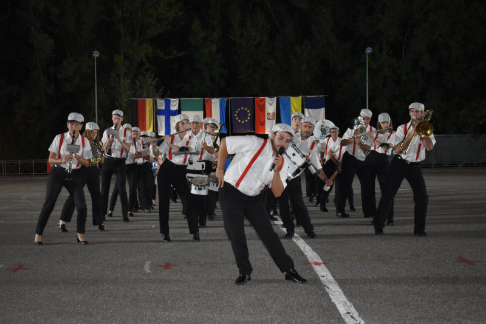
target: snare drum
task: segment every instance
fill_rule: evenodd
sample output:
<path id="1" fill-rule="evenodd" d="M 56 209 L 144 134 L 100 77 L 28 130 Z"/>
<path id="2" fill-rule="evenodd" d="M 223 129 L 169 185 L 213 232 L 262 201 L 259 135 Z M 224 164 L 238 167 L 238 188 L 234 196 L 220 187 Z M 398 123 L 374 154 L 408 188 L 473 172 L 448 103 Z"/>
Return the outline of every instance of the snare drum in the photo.
<path id="1" fill-rule="evenodd" d="M 286 150 L 285 155 L 287 155 L 290 161 L 289 165 L 288 172 L 287 182 L 291 181 L 302 173 L 308 165 L 305 155 L 298 149 L 294 143 L 291 143 Z"/>
<path id="2" fill-rule="evenodd" d="M 219 182 L 216 176 L 216 173 L 211 173 L 209 176 L 209 190 L 214 191 L 218 191 L 219 187 L 218 189 Z"/>
<path id="3" fill-rule="evenodd" d="M 187 166 L 187 170 L 191 170 L 202 171 L 206 169 L 206 165 L 205 161 L 192 161 L 190 160 Z"/>
<path id="4" fill-rule="evenodd" d="M 208 180 L 207 176 L 198 174 L 187 174 L 188 180 L 188 185 L 190 186 L 190 190 L 191 194 L 198 195 L 208 195 L 209 180 Z"/>

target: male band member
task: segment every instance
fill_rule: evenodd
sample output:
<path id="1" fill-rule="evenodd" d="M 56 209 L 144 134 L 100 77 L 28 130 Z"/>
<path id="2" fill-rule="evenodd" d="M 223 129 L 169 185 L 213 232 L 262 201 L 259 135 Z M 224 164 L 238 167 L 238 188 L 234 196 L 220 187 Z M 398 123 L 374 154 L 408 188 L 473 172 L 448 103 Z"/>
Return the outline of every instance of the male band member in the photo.
<path id="1" fill-rule="evenodd" d="M 134 217 L 134 212 L 138 212 L 137 192 L 138 184 L 138 176 L 137 159 L 142 157 L 142 144 L 140 140 L 140 129 L 137 127 L 133 127 L 131 130 L 132 140 L 130 148 L 130 152 L 128 154 L 125 162 L 126 164 L 126 174 L 129 186 L 128 194 L 129 198 L 128 203 L 128 217 Z M 113 211 L 115 206 L 118 195 L 118 188 L 116 185 L 113 190 L 112 195 L 110 201 L 110 207 L 108 212 L 108 216 L 111 217 Z M 127 123 L 123 126 L 126 127 Z"/>
<path id="2" fill-rule="evenodd" d="M 151 197 L 152 203 L 151 210 L 156 204 L 156 188 L 157 190 L 155 179 L 155 175 L 151 168 L 151 183 L 152 181 L 151 188 L 152 188 L 151 193 Z M 153 152 L 153 148 L 150 144 L 150 155 L 152 158 L 153 162 L 157 162 L 158 159 Z M 151 131 L 152 132 L 148 132 L 149 138 L 149 140 L 153 142 L 154 141 L 156 140 L 155 132 Z M 153 168 L 153 163 L 152 166 Z M 158 170 L 158 165 L 157 168 Z"/>
<path id="3" fill-rule="evenodd" d="M 176 125 L 176 132 L 182 132 L 174 135 L 164 137 L 165 141 L 158 147 L 153 142 L 153 150 L 156 156 L 158 156 L 163 153 L 166 157 L 159 170 L 157 177 L 157 181 L 159 188 L 159 213 L 160 233 L 162 234 L 164 242 L 172 242 L 169 233 L 169 209 L 171 189 L 171 184 L 176 189 L 181 199 L 183 205 L 188 211 L 188 189 L 186 177 L 186 168 L 188 161 L 188 155 L 174 155 L 183 147 L 192 152 L 196 144 L 196 140 L 188 133 L 189 123 L 189 117 L 184 114 L 180 114 L 175 117 Z M 199 232 L 197 220 L 191 217 L 191 213 L 187 213 L 188 215 L 187 219 L 190 232 L 193 236 L 194 241 L 199 241 Z"/>
<path id="4" fill-rule="evenodd" d="M 50 146 L 49 163 L 54 166 L 51 171 L 48 178 L 46 190 L 46 198 L 37 223 L 35 238 L 35 245 L 42 245 L 42 235 L 50 215 L 54 208 L 57 199 L 63 187 L 65 187 L 73 198 L 75 206 L 77 210 L 77 242 L 84 245 L 89 243 L 84 238 L 86 218 L 87 218 L 87 208 L 83 189 L 80 169 L 82 165 L 88 168 L 89 164 L 89 160 L 92 156 L 89 140 L 79 134 L 84 122 L 84 117 L 78 113 L 70 113 L 67 119 L 67 124 L 68 132 L 56 136 Z M 67 144 L 72 144 L 79 145 L 80 149 L 78 153 L 74 153 L 67 150 Z"/>
<path id="5" fill-rule="evenodd" d="M 431 151 L 436 143 L 433 133 L 430 137 L 421 137 L 415 133 L 416 127 L 424 115 L 424 104 L 416 102 L 409 105 L 409 114 L 412 120 L 404 125 L 399 126 L 395 135 L 394 144 L 394 149 L 397 154 L 393 159 L 388 170 L 384 191 L 379 203 L 377 214 L 374 219 L 375 235 L 382 235 L 386 219 L 392 208 L 395 196 L 403 180 L 406 179 L 409 183 L 413 192 L 415 205 L 414 230 L 414 234 L 420 236 L 426 236 L 425 227 L 425 221 L 427 212 L 428 198 L 425 182 L 421 171 L 420 164 L 425 158 L 425 150 Z"/>
<path id="6" fill-rule="evenodd" d="M 359 137 L 355 137 L 355 129 L 348 128 L 341 141 L 340 145 L 346 147 L 346 151 L 343 156 L 342 167 L 340 178 L 339 188 L 340 192 L 337 194 L 336 201 L 336 216 L 342 218 L 349 217 L 349 215 L 344 212 L 346 198 L 348 197 L 348 193 L 353 181 L 354 174 L 357 175 L 361 185 L 361 194 L 364 217 L 373 217 L 372 211 L 369 207 L 364 198 L 364 179 L 363 162 L 366 156 L 365 152 L 369 151 L 373 141 L 365 135 L 364 145 Z M 364 128 L 372 134 L 375 135 L 376 129 L 369 124 L 372 116 L 371 110 L 367 109 L 361 109 L 360 116 L 364 121 Z"/>
<path id="7" fill-rule="evenodd" d="M 291 124 L 293 131 L 293 139 L 295 140 L 299 140 L 300 138 L 300 132 L 302 124 L 302 120 L 304 116 L 301 112 L 296 112 L 292 114 L 291 119 Z M 291 213 L 295 215 L 297 226 L 300 226 L 300 217 L 293 212 Z M 307 182 L 306 183 L 306 193 L 310 193 L 310 189 L 308 189 Z M 292 200 L 291 202 L 291 209 L 293 210 Z M 273 220 L 274 220 L 275 217 L 269 217 Z"/>
<path id="8" fill-rule="evenodd" d="M 118 130 L 120 135 L 109 135 L 106 129 L 102 137 L 103 149 L 105 153 L 105 157 L 102 169 L 102 187 L 101 192 L 103 216 L 107 214 L 108 204 L 108 199 L 113 172 L 116 172 L 116 184 L 120 197 L 122 208 L 123 222 L 129 222 L 128 213 L 128 199 L 125 185 L 126 183 L 126 166 L 125 161 L 127 154 L 130 150 L 132 138 L 128 129 L 122 129 L 121 124 L 123 120 L 123 111 L 119 110 L 114 110 L 112 113 L 112 119 L 114 126 L 110 129 Z"/>
<path id="9" fill-rule="evenodd" d="M 214 152 L 214 139 L 216 135 L 215 133 L 218 128 L 218 124 L 217 120 L 209 117 L 208 117 L 203 120 L 203 127 L 207 134 L 211 135 L 209 139 L 208 147 L 207 152 L 209 152 L 212 148 L 212 152 Z M 209 190 L 208 215 L 208 220 L 214 220 L 216 204 L 218 200 L 218 191 Z M 212 170 L 214 172 L 216 171 L 217 159 L 213 154 L 208 154 L 207 159 L 212 162 L 213 167 Z M 219 147 L 220 143 L 220 138 L 218 137 L 215 144 Z"/>
<path id="10" fill-rule="evenodd" d="M 106 216 L 111 217 L 113 216 L 113 211 L 115 207 L 118 196 L 118 189 L 115 185 L 112 191 L 111 196 L 109 200 L 109 206 L 108 211 Z M 120 129 L 120 132 L 123 132 L 125 129 L 131 133 L 132 132 L 132 128 L 131 124 L 127 123 L 124 123 Z M 129 157 L 130 153 L 128 153 L 127 158 L 125 162 L 127 166 L 126 171 L 127 169 L 127 180 L 128 178 L 128 167 Z M 128 212 L 130 216 L 131 209 L 129 209 L 130 210 Z M 131 149 L 132 151 L 132 146 Z"/>
<path id="11" fill-rule="evenodd" d="M 391 154 L 394 141 L 393 135 L 395 134 L 391 118 L 388 113 L 382 113 L 378 116 L 377 131 L 374 137 L 368 132 L 368 137 L 373 139 L 373 145 L 370 150 L 370 152 L 366 158 L 363 165 L 365 176 L 365 184 L 366 188 L 365 193 L 365 199 L 367 203 L 370 203 L 371 213 L 376 215 L 375 178 L 378 178 L 382 196 L 386 179 L 386 175 L 388 170 L 389 162 L 388 158 Z M 391 211 L 387 218 L 387 225 L 394 225 L 394 212 L 392 207 Z M 389 146 L 382 147 L 382 143 Z"/>
<path id="12" fill-rule="evenodd" d="M 286 252 L 278 236 L 274 231 L 266 212 L 261 194 L 269 186 L 277 198 L 281 195 L 286 186 L 288 163 L 282 156 L 276 155 L 280 148 L 287 148 L 292 139 L 293 131 L 289 125 L 283 124 L 276 124 L 268 140 L 264 140 L 255 136 L 236 136 L 224 138 L 221 142 L 218 164 L 216 175 L 219 181 L 219 194 L 223 215 L 226 230 L 230 238 L 233 251 L 240 275 L 234 283 L 240 285 L 245 284 L 251 279 L 252 267 L 249 260 L 249 256 L 244 227 L 244 216 L 248 219 L 254 228 L 281 272 L 285 274 L 285 279 L 300 283 L 307 282 L 294 270 L 294 262 Z M 236 154 L 225 174 L 224 165 L 228 154 Z"/>
<path id="13" fill-rule="evenodd" d="M 150 213 L 152 204 L 151 205 L 152 181 L 153 177 L 152 170 L 152 153 L 149 143 L 149 137 L 147 131 L 142 131 L 140 135 L 142 143 L 142 157 L 137 159 L 138 179 L 138 196 L 141 207 L 144 213 Z"/>
<path id="14" fill-rule="evenodd" d="M 292 201 L 293 210 L 300 220 L 303 228 L 309 238 L 315 238 L 316 236 L 313 226 L 310 219 L 308 210 L 303 201 L 302 194 L 301 177 L 299 176 L 287 182 L 287 186 L 279 200 L 279 204 L 282 220 L 287 232 L 284 238 L 293 238 L 295 231 L 293 220 L 292 220 L 288 203 L 289 199 Z M 311 162 L 317 169 L 319 167 L 317 176 L 328 185 L 331 186 L 332 182 L 328 180 L 320 165 L 319 156 L 316 142 L 312 136 L 314 129 L 314 119 L 310 117 L 304 117 L 303 119 L 300 139 L 296 140 L 295 138 L 297 147 Z"/>

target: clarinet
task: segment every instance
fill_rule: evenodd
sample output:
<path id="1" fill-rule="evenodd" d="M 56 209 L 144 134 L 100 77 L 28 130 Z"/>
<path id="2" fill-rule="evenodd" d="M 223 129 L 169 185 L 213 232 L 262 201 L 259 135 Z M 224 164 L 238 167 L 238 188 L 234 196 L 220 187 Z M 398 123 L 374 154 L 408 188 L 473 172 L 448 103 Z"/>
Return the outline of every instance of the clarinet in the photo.
<path id="1" fill-rule="evenodd" d="M 68 162 L 69 166 L 67 172 L 68 174 L 66 179 L 64 180 L 69 181 L 73 180 L 72 179 L 71 177 L 72 169 L 72 160 Z M 71 145 L 74 145 L 75 143 L 75 133 L 73 129 L 72 137 L 72 141 Z M 69 153 L 71 153 L 70 151 Z"/>

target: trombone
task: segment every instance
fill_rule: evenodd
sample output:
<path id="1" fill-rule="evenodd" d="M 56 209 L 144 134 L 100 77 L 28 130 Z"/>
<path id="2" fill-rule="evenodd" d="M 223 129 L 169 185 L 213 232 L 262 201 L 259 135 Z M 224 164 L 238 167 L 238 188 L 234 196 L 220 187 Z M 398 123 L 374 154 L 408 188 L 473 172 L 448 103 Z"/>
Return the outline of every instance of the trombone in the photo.
<path id="1" fill-rule="evenodd" d="M 434 128 L 433 127 L 429 122 L 432 116 L 433 110 L 426 110 L 424 114 L 421 121 L 415 126 L 415 133 L 406 149 L 402 151 L 404 155 L 405 154 L 407 153 L 416 135 L 418 135 L 421 137 L 426 137 L 426 138 L 430 137 L 433 133 Z"/>

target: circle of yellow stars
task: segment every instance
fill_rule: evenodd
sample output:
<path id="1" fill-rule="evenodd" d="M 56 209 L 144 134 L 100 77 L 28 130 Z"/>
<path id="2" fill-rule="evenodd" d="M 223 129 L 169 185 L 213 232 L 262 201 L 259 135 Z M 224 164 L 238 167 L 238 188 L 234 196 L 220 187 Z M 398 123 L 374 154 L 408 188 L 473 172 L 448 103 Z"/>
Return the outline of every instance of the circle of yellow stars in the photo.
<path id="1" fill-rule="evenodd" d="M 250 119 L 251 113 L 249 109 L 245 107 L 241 107 L 236 110 L 235 117 L 238 122 L 244 123 L 250 121 Z M 245 119 L 240 119 L 238 118 L 238 114 L 240 110 L 245 110 L 248 114 L 247 118 Z"/>

